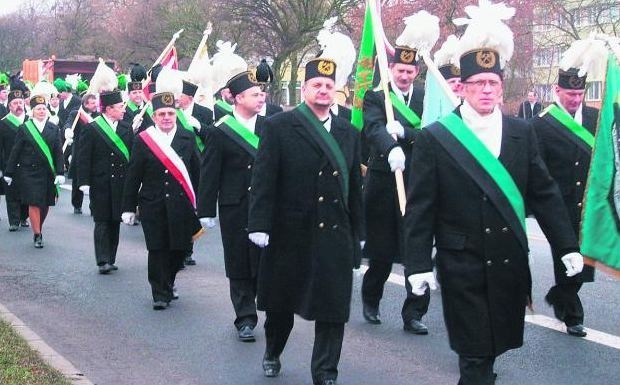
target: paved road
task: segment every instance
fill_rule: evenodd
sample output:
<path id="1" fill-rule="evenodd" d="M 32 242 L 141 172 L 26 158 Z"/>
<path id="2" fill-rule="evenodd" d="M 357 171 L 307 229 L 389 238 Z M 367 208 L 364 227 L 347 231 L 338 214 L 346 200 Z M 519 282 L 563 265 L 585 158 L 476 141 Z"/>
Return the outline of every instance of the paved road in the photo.
<path id="1" fill-rule="evenodd" d="M 63 190 L 59 205 L 53 208 L 44 229 L 45 249 L 33 249 L 31 231 L 8 232 L 3 199 L 0 211 L 0 301 L 27 324 L 49 344 L 98 385 L 212 385 L 258 385 L 311 384 L 309 365 L 313 338 L 313 324 L 297 318 L 295 328 L 282 357 L 283 369 L 281 376 L 275 379 L 264 379 L 260 365 L 264 344 L 263 327 L 257 328 L 257 343 L 238 343 L 232 322 L 234 315 L 229 301 L 218 226 L 203 237 L 195 247 L 198 264 L 181 272 L 177 281 L 181 297 L 170 309 L 159 312 L 151 310 L 150 291 L 146 275 L 146 255 L 141 228 L 123 226 L 117 262 L 120 270 L 108 276 L 97 275 L 93 254 L 92 235 L 93 224 L 86 207 L 84 215 L 74 215 L 69 203 L 70 193 Z M 351 321 L 347 324 L 340 368 L 339 384 L 347 385 L 456 384 L 458 377 L 457 357 L 449 348 L 441 314 L 440 291 L 433 292 L 429 313 L 424 320 L 430 328 L 429 336 L 412 336 L 403 332 L 399 313 L 405 289 L 398 284 L 388 283 L 381 307 L 384 323 L 379 326 L 368 325 L 362 319 L 359 295 L 361 276 L 355 273 Z M 613 384 L 620 378 L 620 349 L 571 337 L 560 332 L 528 323 L 526 327 L 524 348 L 504 354 L 497 361 L 498 385 Z M 586 326 L 620 337 L 620 283 L 599 273 L 597 282 L 585 286 L 582 291 L 586 314 Z M 535 310 L 551 317 L 551 311 L 543 302 L 544 293 L 553 281 L 548 247 L 545 240 L 536 235 L 531 241 Z M 396 267 L 393 273 L 402 275 L 402 268 Z"/>

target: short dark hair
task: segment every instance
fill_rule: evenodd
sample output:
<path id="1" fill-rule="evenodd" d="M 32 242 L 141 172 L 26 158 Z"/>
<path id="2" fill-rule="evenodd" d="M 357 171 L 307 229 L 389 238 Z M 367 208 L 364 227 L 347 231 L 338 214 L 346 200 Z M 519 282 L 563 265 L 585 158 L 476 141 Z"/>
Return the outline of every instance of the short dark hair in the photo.
<path id="1" fill-rule="evenodd" d="M 82 98 L 82 106 L 84 106 L 88 101 L 92 99 L 96 99 L 96 96 L 93 94 L 85 94 Z"/>

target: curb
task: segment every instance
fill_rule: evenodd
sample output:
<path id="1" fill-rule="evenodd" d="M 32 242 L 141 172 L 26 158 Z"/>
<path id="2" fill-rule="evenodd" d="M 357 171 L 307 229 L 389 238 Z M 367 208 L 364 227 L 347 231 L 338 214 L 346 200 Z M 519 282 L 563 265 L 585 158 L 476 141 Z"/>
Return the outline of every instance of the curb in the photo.
<path id="1" fill-rule="evenodd" d="M 20 319 L 0 303 L 0 318 L 9 323 L 14 330 L 25 340 L 31 348 L 38 352 L 42 359 L 48 364 L 60 372 L 64 376 L 74 385 L 94 385 L 89 379 L 85 377 L 83 373 L 77 369 L 67 360 L 48 345 Z"/>

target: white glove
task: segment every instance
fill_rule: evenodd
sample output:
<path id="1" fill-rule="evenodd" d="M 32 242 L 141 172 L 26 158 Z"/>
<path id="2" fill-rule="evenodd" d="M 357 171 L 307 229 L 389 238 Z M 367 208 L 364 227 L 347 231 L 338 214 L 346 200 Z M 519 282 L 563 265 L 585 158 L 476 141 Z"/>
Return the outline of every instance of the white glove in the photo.
<path id="1" fill-rule="evenodd" d="M 90 186 L 88 185 L 81 185 L 83 186 L 79 186 L 79 190 L 83 192 L 83 193 L 88 195 L 89 194 Z"/>
<path id="2" fill-rule="evenodd" d="M 263 248 L 267 246 L 269 243 L 269 236 L 267 233 L 261 232 L 254 232 L 248 234 L 249 239 L 255 244 L 259 247 Z"/>
<path id="3" fill-rule="evenodd" d="M 4 176 L 3 178 L 5 181 L 7 185 L 11 185 L 12 181 L 12 178 L 7 176 Z"/>
<path id="4" fill-rule="evenodd" d="M 133 131 L 135 132 L 141 125 L 143 121 L 143 117 L 139 114 L 138 114 L 133 118 L 132 127 Z"/>
<path id="5" fill-rule="evenodd" d="M 66 140 L 72 140 L 74 136 L 74 133 L 72 129 L 69 128 L 65 130 L 64 135 Z"/>
<path id="6" fill-rule="evenodd" d="M 400 138 L 404 138 L 404 128 L 400 122 L 396 120 L 387 123 L 386 126 L 386 131 L 391 135 L 395 135 Z"/>
<path id="7" fill-rule="evenodd" d="M 408 277 L 408 280 L 412 288 L 411 290 L 413 295 L 420 296 L 424 295 L 427 285 L 431 290 L 435 290 L 437 287 L 437 283 L 433 272 L 428 272 L 426 273 L 413 274 Z"/>
<path id="8" fill-rule="evenodd" d="M 391 149 L 388 155 L 388 162 L 390 165 L 391 171 L 393 172 L 399 169 L 404 172 L 405 166 L 406 158 L 404 153 L 402 149 L 398 146 Z"/>
<path id="9" fill-rule="evenodd" d="M 68 163 L 71 163 L 72 159 L 72 155 L 69 155 L 68 158 Z"/>
<path id="10" fill-rule="evenodd" d="M 366 241 L 365 240 L 361 240 L 363 241 L 360 241 L 360 246 L 361 250 L 363 250 L 365 246 Z"/>
<path id="11" fill-rule="evenodd" d="M 4 176 L 3 175 L 3 173 L 0 169 L 0 177 Z"/>
<path id="12" fill-rule="evenodd" d="M 566 272 L 567 277 L 571 277 L 576 275 L 582 272 L 584 266 L 584 262 L 583 257 L 580 253 L 574 252 L 565 255 L 561 259 L 565 266 L 567 271 Z"/>
<path id="13" fill-rule="evenodd" d="M 190 125 L 198 130 L 202 129 L 201 128 L 201 124 L 195 117 L 190 115 L 189 116 L 185 115 L 187 116 L 187 120 Z"/>
<path id="14" fill-rule="evenodd" d="M 199 219 L 201 224 L 203 228 L 212 228 L 216 225 L 215 218 L 211 217 L 204 217 Z"/>
<path id="15" fill-rule="evenodd" d="M 136 214 L 132 212 L 124 212 L 123 214 L 122 212 L 121 218 L 122 222 L 127 225 L 133 225 L 135 222 Z"/>
<path id="16" fill-rule="evenodd" d="M 54 184 L 57 185 L 64 184 L 65 182 L 65 177 L 61 175 L 57 175 L 54 180 Z"/>

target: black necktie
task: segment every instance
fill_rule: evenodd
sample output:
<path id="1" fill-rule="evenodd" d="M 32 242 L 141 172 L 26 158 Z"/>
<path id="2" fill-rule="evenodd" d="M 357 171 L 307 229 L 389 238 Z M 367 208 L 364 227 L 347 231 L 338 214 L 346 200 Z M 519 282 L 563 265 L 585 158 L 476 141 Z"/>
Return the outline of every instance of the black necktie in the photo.
<path id="1" fill-rule="evenodd" d="M 409 101 L 409 94 L 403 94 L 405 104 L 408 105 Z"/>

